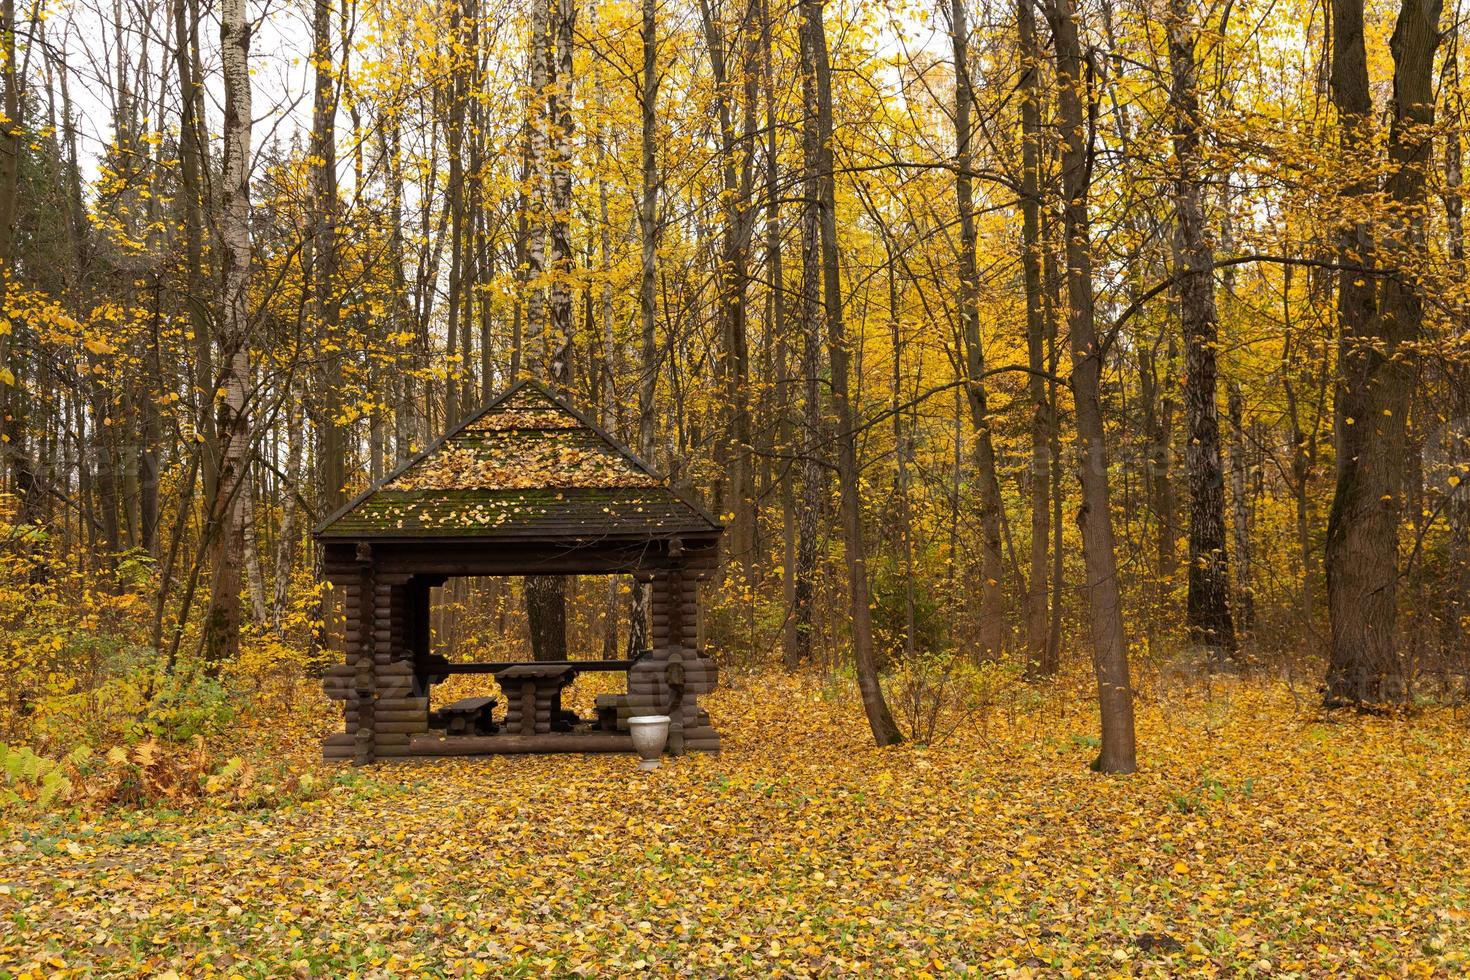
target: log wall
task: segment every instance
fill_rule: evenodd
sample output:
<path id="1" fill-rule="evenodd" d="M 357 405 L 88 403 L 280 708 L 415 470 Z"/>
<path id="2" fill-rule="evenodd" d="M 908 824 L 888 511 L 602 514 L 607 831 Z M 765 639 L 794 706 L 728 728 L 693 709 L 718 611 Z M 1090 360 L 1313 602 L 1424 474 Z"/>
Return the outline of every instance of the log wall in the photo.
<path id="1" fill-rule="evenodd" d="M 703 653 L 699 644 L 699 584 L 702 573 L 698 569 L 678 568 L 653 575 L 650 602 L 651 653 L 630 671 L 628 689 L 628 714 L 669 714 L 671 718 L 669 751 L 676 755 L 688 751 L 719 751 L 719 739 L 697 699 L 715 688 L 718 675 L 713 661 Z"/>

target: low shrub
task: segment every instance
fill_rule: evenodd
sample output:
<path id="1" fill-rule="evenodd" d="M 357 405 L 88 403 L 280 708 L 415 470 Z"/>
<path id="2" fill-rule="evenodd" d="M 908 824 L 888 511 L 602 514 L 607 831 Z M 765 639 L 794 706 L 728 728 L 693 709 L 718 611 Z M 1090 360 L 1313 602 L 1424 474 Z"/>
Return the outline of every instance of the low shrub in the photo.
<path id="1" fill-rule="evenodd" d="M 4 777 L 0 787 L 0 812 L 14 810 L 47 813 L 67 806 L 89 811 L 112 807 L 180 809 L 201 804 L 231 809 L 263 809 L 311 798 L 332 783 L 311 771 L 300 771 L 291 760 L 269 755 L 256 758 L 234 756 L 221 760 L 212 754 L 205 739 L 197 736 L 186 743 L 169 743 L 152 737 L 131 746 L 115 746 L 100 754 L 82 746 L 57 760 L 26 747 L 10 748 L 0 744 L 0 767 Z"/>
<path id="2" fill-rule="evenodd" d="M 968 725 L 988 723 L 990 713 L 1002 697 L 1016 694 L 1022 682 L 1022 671 L 1018 665 L 998 662 L 976 663 L 964 655 L 950 651 L 916 654 L 899 662 L 890 670 L 888 684 L 893 708 L 910 739 L 921 744 L 937 744 Z"/>

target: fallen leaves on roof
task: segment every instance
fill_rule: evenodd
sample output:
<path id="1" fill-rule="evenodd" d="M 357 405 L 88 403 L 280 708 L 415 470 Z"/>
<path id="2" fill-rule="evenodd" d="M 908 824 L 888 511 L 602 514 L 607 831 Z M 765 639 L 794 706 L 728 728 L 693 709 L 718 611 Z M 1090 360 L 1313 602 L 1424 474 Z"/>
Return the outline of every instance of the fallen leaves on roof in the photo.
<path id="1" fill-rule="evenodd" d="M 572 415 L 558 408 L 530 408 L 532 409 L 492 411 L 466 425 L 466 431 L 499 431 L 520 429 L 535 430 L 575 429 L 582 427 L 582 423 Z"/>
<path id="2" fill-rule="evenodd" d="M 613 449 L 556 438 L 517 439 L 515 431 L 493 433 L 497 438 L 483 445 L 451 441 L 386 485 L 385 490 L 504 490 L 545 488 L 635 488 L 656 486 L 660 483 Z"/>

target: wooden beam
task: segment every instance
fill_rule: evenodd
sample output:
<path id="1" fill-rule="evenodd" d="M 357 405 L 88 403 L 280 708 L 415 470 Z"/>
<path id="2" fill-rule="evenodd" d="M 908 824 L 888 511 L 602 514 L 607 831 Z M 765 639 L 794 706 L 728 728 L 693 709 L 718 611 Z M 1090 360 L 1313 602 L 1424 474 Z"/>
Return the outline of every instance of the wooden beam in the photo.
<path id="1" fill-rule="evenodd" d="M 500 754 L 553 753 L 633 753 L 632 735 L 605 733 L 596 734 L 550 733 L 533 735 L 503 734 L 499 735 L 443 737 L 432 735 L 415 736 L 409 743 L 410 754 L 416 756 L 454 756 Z"/>

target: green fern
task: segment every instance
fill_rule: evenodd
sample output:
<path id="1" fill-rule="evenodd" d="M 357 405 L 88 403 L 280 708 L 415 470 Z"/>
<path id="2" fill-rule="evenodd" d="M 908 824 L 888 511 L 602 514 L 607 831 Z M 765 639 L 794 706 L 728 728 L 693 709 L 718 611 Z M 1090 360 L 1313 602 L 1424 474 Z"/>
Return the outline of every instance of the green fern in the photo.
<path id="1" fill-rule="evenodd" d="M 4 786 L 0 788 L 0 808 L 9 808 L 23 805 L 31 796 L 38 807 L 45 808 L 70 794 L 72 784 L 61 764 L 38 754 L 28 747 L 12 748 L 0 744 L 0 762 L 4 771 Z M 80 747 L 67 755 L 64 762 L 74 766 L 83 762 L 90 756 L 90 750 Z"/>

